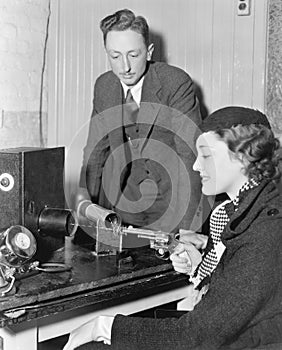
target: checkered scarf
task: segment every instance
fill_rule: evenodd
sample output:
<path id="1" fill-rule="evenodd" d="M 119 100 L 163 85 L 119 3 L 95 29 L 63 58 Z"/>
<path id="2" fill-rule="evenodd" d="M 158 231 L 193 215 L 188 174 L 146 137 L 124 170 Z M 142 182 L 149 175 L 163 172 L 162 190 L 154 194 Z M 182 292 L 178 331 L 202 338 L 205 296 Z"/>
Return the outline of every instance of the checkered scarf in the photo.
<path id="1" fill-rule="evenodd" d="M 194 284 L 194 288 L 198 287 L 205 278 L 210 276 L 216 268 L 226 248 L 221 239 L 221 234 L 230 219 L 230 217 L 238 208 L 239 204 L 245 196 L 246 192 L 259 184 L 255 180 L 251 179 L 243 185 L 240 190 L 237 196 L 232 200 L 227 200 L 222 203 L 215 208 L 211 215 L 210 220 L 210 237 L 212 242 L 211 247 L 204 255 L 203 259 L 197 268 L 194 275 L 190 277 L 190 281 Z"/>

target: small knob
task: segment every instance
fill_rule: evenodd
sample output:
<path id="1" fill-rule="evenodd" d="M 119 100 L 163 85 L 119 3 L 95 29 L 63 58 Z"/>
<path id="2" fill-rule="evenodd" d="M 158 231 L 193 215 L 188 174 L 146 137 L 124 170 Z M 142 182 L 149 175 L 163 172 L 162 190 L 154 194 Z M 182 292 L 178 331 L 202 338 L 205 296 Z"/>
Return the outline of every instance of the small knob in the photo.
<path id="1" fill-rule="evenodd" d="M 5 191 L 5 192 L 9 191 L 14 187 L 14 183 L 15 183 L 14 179 L 12 175 L 8 173 L 2 173 L 0 176 L 0 190 Z"/>
<path id="2" fill-rule="evenodd" d="M 243 11 L 244 10 L 246 9 L 247 5 L 244 3 L 240 3 L 239 6 L 239 10 Z"/>
<path id="3" fill-rule="evenodd" d="M 10 182 L 8 178 L 7 177 L 3 177 L 1 180 L 1 185 L 4 187 L 8 187 L 10 184 Z"/>

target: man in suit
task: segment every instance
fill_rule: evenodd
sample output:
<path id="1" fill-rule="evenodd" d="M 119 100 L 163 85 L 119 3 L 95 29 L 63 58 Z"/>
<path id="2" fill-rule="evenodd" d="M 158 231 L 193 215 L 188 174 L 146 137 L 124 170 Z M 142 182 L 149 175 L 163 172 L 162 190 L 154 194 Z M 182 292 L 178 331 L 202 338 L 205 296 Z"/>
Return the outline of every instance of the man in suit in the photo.
<path id="1" fill-rule="evenodd" d="M 198 102 L 193 90 L 193 83 L 189 75 L 182 70 L 164 63 L 151 61 L 154 45 L 149 42 L 149 29 L 146 20 L 142 16 L 137 16 L 130 10 L 124 9 L 104 18 L 99 25 L 103 33 L 105 49 L 112 69 L 101 75 L 96 81 L 94 91 L 93 112 L 91 118 L 87 143 L 85 148 L 80 180 L 81 187 L 77 201 L 87 197 L 94 203 L 117 212 L 121 217 L 124 224 L 172 232 L 180 227 L 198 229 L 201 214 L 200 197 L 201 192 L 199 178 L 191 171 L 194 160 L 194 136 L 201 119 Z"/>

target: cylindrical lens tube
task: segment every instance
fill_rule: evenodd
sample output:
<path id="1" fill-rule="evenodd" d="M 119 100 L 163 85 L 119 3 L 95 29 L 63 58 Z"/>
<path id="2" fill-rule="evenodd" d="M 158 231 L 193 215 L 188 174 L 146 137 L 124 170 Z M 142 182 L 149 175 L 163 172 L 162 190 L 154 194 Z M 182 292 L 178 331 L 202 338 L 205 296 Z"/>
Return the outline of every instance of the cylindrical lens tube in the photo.
<path id="1" fill-rule="evenodd" d="M 46 235 L 65 236 L 73 236 L 77 228 L 77 221 L 76 217 L 71 210 L 65 209 L 56 208 L 52 208 L 46 207 L 41 212 L 39 216 L 38 223 L 38 228 L 40 232 Z"/>

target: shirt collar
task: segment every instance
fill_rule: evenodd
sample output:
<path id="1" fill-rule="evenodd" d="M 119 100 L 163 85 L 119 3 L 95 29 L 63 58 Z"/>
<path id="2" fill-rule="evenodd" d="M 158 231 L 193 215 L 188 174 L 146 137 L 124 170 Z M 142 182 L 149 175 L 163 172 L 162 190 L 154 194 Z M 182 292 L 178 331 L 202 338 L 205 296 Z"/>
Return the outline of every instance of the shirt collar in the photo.
<path id="1" fill-rule="evenodd" d="M 138 82 L 138 83 L 134 85 L 131 89 L 131 92 L 134 99 L 138 106 L 140 107 L 141 100 L 142 88 L 144 80 L 144 75 Z M 127 92 L 129 89 L 129 87 L 121 81 L 122 89 L 123 87 L 124 96 L 126 96 Z"/>

